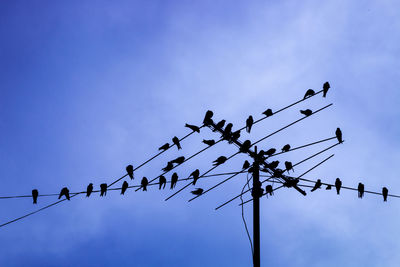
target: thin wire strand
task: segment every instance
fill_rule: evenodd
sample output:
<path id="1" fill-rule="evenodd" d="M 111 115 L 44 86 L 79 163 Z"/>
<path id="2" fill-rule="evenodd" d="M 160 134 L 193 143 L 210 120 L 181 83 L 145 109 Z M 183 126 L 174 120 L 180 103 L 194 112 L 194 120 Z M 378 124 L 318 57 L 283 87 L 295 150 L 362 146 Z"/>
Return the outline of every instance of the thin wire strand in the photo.
<path id="1" fill-rule="evenodd" d="M 246 221 L 244 214 L 244 208 L 242 204 L 241 215 L 242 213 L 242 218 L 245 228 L 248 238 L 250 243 L 252 256 L 253 256 L 252 259 L 254 259 L 254 252 L 252 240 L 249 233 Z M 249 186 L 249 174 L 247 174 L 247 177 L 246 182 L 243 187 L 242 189 L 242 193 L 246 187 L 246 185 Z M 243 199 L 241 196 L 241 200 L 243 204 Z"/>

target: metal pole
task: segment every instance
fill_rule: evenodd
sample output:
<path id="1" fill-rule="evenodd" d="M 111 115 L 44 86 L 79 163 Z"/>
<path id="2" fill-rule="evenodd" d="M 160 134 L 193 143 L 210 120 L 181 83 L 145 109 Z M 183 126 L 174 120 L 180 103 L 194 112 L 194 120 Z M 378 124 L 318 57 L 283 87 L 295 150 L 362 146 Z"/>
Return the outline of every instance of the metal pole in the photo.
<path id="1" fill-rule="evenodd" d="M 257 147 L 255 147 L 255 153 L 253 167 L 253 188 L 252 192 L 253 198 L 253 238 L 254 246 L 253 259 L 253 263 L 254 267 L 260 267 L 260 210 L 259 201 L 261 194 L 261 184 L 259 178 L 259 161 L 257 151 Z"/>

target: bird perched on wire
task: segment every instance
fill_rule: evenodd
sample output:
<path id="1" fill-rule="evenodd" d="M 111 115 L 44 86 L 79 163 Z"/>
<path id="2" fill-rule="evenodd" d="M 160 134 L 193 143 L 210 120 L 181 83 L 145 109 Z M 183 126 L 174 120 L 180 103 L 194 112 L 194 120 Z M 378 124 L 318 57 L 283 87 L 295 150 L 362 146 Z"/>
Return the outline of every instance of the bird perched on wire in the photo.
<path id="1" fill-rule="evenodd" d="M 208 125 L 213 123 L 212 119 L 213 115 L 213 112 L 210 110 L 208 110 L 205 115 L 204 120 L 203 118 L 203 123 L 204 125 Z"/>
<path id="2" fill-rule="evenodd" d="M 100 196 L 105 196 L 107 192 L 107 184 L 105 183 L 101 184 L 100 185 L 100 192 L 101 190 Z"/>
<path id="3" fill-rule="evenodd" d="M 297 185 L 299 181 L 299 179 L 297 178 L 295 179 L 290 179 L 288 180 L 283 184 L 284 186 L 289 188 Z"/>
<path id="4" fill-rule="evenodd" d="M 126 191 L 129 185 L 127 181 L 124 181 L 122 185 L 121 192 L 121 196 L 122 194 L 123 196 Z"/>
<path id="5" fill-rule="evenodd" d="M 161 169 L 165 172 L 167 172 L 173 169 L 174 167 L 172 162 L 170 160 L 167 164 L 167 166 Z"/>
<path id="6" fill-rule="evenodd" d="M 252 126 L 254 122 L 254 120 L 252 116 L 250 115 L 246 121 L 246 130 L 249 134 L 250 133 Z"/>
<path id="7" fill-rule="evenodd" d="M 169 162 L 174 163 L 175 163 L 179 165 L 180 164 L 181 164 L 185 161 L 185 157 L 183 156 L 179 156 L 181 157 L 178 157 L 175 159 Z"/>
<path id="8" fill-rule="evenodd" d="M 215 129 L 213 130 L 214 132 L 218 130 L 218 129 L 221 130 L 222 130 L 222 129 L 225 124 L 226 120 L 225 121 L 224 119 L 220 121 L 215 125 Z"/>
<path id="9" fill-rule="evenodd" d="M 361 181 L 358 185 L 358 197 L 361 198 L 363 197 L 364 193 L 364 184 L 361 183 Z"/>
<path id="10" fill-rule="evenodd" d="M 288 144 L 287 144 L 283 146 L 281 150 L 283 152 L 288 152 L 290 150 L 291 146 Z"/>
<path id="11" fill-rule="evenodd" d="M 300 110 L 300 114 L 301 113 L 306 116 L 308 116 L 312 115 L 312 110 L 308 109 L 304 110 Z"/>
<path id="12" fill-rule="evenodd" d="M 233 124 L 232 123 L 228 123 L 225 128 L 223 132 L 222 136 L 224 140 L 229 140 L 230 138 L 231 137 Z"/>
<path id="13" fill-rule="evenodd" d="M 326 95 L 329 89 L 330 89 L 330 85 L 329 82 L 325 82 L 323 85 L 323 97 L 326 97 Z"/>
<path id="14" fill-rule="evenodd" d="M 199 178 L 200 173 L 199 169 L 196 169 L 196 170 L 192 172 L 189 176 L 190 177 L 188 178 L 193 177 L 193 184 L 194 186 Z"/>
<path id="15" fill-rule="evenodd" d="M 338 178 L 336 178 L 335 183 L 335 187 L 338 195 L 340 194 L 340 190 L 342 186 L 342 183 L 340 179 Z"/>
<path id="16" fill-rule="evenodd" d="M 163 150 L 164 151 L 170 148 L 170 144 L 168 143 L 166 143 L 160 147 L 159 148 L 158 150 Z"/>
<path id="17" fill-rule="evenodd" d="M 67 200 L 70 200 L 69 189 L 66 187 L 64 187 L 60 192 L 58 199 L 61 199 L 62 196 L 65 196 Z"/>
<path id="18" fill-rule="evenodd" d="M 178 176 L 176 172 L 174 172 L 171 177 L 171 184 L 170 189 L 173 189 L 175 187 L 178 180 Z"/>
<path id="19" fill-rule="evenodd" d="M 233 132 L 229 141 L 229 144 L 231 144 L 235 141 L 237 141 L 240 137 L 240 130 L 236 130 L 238 131 Z"/>
<path id="20" fill-rule="evenodd" d="M 128 165 L 126 168 L 126 170 L 131 180 L 135 179 L 134 178 L 134 174 L 133 172 L 134 170 L 132 165 Z"/>
<path id="21" fill-rule="evenodd" d="M 388 193 L 388 189 L 385 187 L 382 188 L 382 193 L 384 200 L 385 203 L 387 201 Z"/>
<path id="22" fill-rule="evenodd" d="M 141 186 L 143 189 L 143 191 L 147 191 L 147 187 L 149 183 L 147 178 L 145 177 L 143 177 L 141 181 Z"/>
<path id="23" fill-rule="evenodd" d="M 172 138 L 173 143 L 177 146 L 178 150 L 182 149 L 180 143 L 179 139 L 175 136 L 175 137 Z"/>
<path id="24" fill-rule="evenodd" d="M 33 189 L 32 192 L 33 204 L 37 204 L 37 199 L 39 194 L 37 189 Z"/>
<path id="25" fill-rule="evenodd" d="M 199 196 L 203 193 L 204 190 L 201 188 L 196 188 L 196 190 L 190 192 L 194 195 Z"/>
<path id="26" fill-rule="evenodd" d="M 318 179 L 314 186 L 311 190 L 311 192 L 313 192 L 318 189 L 321 188 L 322 183 L 320 179 Z"/>
<path id="27" fill-rule="evenodd" d="M 214 145 L 216 143 L 215 140 L 211 139 L 209 140 L 203 139 L 203 141 L 202 142 L 207 145 L 210 146 Z"/>
<path id="28" fill-rule="evenodd" d="M 159 180 L 159 189 L 160 191 L 162 187 L 164 190 L 167 182 L 166 178 L 162 175 L 160 175 Z"/>
<path id="29" fill-rule="evenodd" d="M 86 197 L 89 197 L 93 191 L 93 185 L 91 182 L 87 187 L 86 193 Z"/>
<path id="30" fill-rule="evenodd" d="M 245 160 L 242 167 L 243 170 L 247 169 L 251 166 L 250 165 L 249 161 Z"/>
<path id="31" fill-rule="evenodd" d="M 215 160 L 212 162 L 214 163 L 213 166 L 217 166 L 222 164 L 226 162 L 227 158 L 225 156 L 221 156 L 219 157 Z"/>
<path id="32" fill-rule="evenodd" d="M 192 131 L 200 133 L 200 127 L 193 125 L 187 124 L 186 122 L 185 127 L 186 127 L 192 130 Z"/>
<path id="33" fill-rule="evenodd" d="M 326 190 L 331 190 L 332 187 L 329 183 L 326 188 Z"/>
<path id="34" fill-rule="evenodd" d="M 249 140 L 245 140 L 242 145 L 239 149 L 239 151 L 244 153 L 248 152 L 251 146 L 251 141 Z"/>
<path id="35" fill-rule="evenodd" d="M 271 197 L 273 194 L 273 190 L 272 185 L 267 185 L 265 189 L 265 193 L 268 197 L 268 193 Z"/>
<path id="36" fill-rule="evenodd" d="M 269 157 L 273 155 L 276 151 L 276 149 L 275 148 L 272 148 L 268 149 L 265 153 L 265 155 Z"/>
<path id="37" fill-rule="evenodd" d="M 270 109 L 265 110 L 262 114 L 263 114 L 267 117 L 274 115 L 273 114 L 272 110 Z"/>
<path id="38" fill-rule="evenodd" d="M 342 134 L 341 129 L 339 128 L 337 128 L 335 134 L 337 139 L 339 143 L 343 143 Z"/>
<path id="39" fill-rule="evenodd" d="M 305 94 L 303 99 L 305 99 L 314 95 L 315 93 L 315 91 L 311 89 L 308 89 Z"/>
<path id="40" fill-rule="evenodd" d="M 293 162 L 285 161 L 285 167 L 289 174 L 289 170 L 290 170 L 294 171 L 292 163 Z"/>
<path id="41" fill-rule="evenodd" d="M 279 161 L 272 161 L 271 163 L 267 164 L 267 166 L 268 168 L 273 169 L 277 168 L 279 164 Z"/>

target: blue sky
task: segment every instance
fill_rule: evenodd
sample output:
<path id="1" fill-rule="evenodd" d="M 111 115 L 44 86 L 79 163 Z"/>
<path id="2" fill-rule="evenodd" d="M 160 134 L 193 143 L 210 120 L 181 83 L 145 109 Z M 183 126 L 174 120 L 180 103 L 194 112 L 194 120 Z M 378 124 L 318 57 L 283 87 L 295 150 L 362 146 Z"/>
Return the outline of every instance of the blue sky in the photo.
<path id="1" fill-rule="evenodd" d="M 263 142 L 261 148 L 280 147 L 287 143 L 296 146 L 333 136 L 337 126 L 341 127 L 346 142 L 332 150 L 335 157 L 306 177 L 331 182 L 340 177 L 344 185 L 355 187 L 361 180 L 368 190 L 379 191 L 385 185 L 391 193 L 400 194 L 400 185 L 396 168 L 400 155 L 399 107 L 400 31 L 399 3 L 394 1 L 67 1 L 4 1 L 0 5 L 0 158 L 1 196 L 27 194 L 35 187 L 42 193 L 55 193 L 66 185 L 73 191 L 84 190 L 89 183 L 111 182 L 123 174 L 126 164 L 138 165 L 156 153 L 157 148 L 175 135 L 181 137 L 188 133 L 184 123 L 200 124 L 206 110 L 212 109 L 217 119 L 225 118 L 239 128 L 250 114 L 257 119 L 267 107 L 276 110 L 301 98 L 309 87 L 318 91 L 327 80 L 332 86 L 326 99 L 318 96 L 257 125 L 251 135 L 241 134 L 254 141 L 300 117 L 298 109 L 316 109 L 334 102 L 332 107 Z M 171 191 L 152 188 L 148 193 L 129 191 L 124 197 L 113 191 L 104 198 L 95 195 L 88 199 L 80 196 L 18 222 L 0 229 L 0 237 L 3 243 L 0 259 L 0 266 L 251 266 L 250 249 L 237 201 L 217 212 L 213 208 L 240 192 L 246 177 L 241 176 L 191 203 L 188 190 L 165 202 Z M 268 266 L 398 266 L 400 242 L 399 200 L 391 198 L 384 204 L 380 196 L 366 195 L 361 201 L 353 191 L 343 191 L 339 197 L 332 191 L 319 190 L 304 197 L 293 190 L 278 190 L 273 197 L 261 200 L 261 261 Z M 188 156 L 203 148 L 202 138 L 218 138 L 207 129 L 182 142 L 183 151 L 172 149 L 136 172 L 136 184 L 141 176 L 156 177 L 167 161 L 181 155 Z M 182 178 L 198 167 L 202 173 L 209 169 L 213 160 L 220 155 L 231 155 L 237 148 L 220 144 L 176 169 Z M 53 198 L 40 198 L 38 206 L 33 206 L 30 199 L 1 200 L 1 224 L 52 202 Z M 278 158 L 295 162 L 329 145 L 321 144 Z M 214 172 L 239 170 L 246 156 L 240 155 Z M 296 168 L 294 174 L 300 174 L 331 153 L 327 153 Z M 206 189 L 221 180 L 209 178 L 198 185 Z M 244 210 L 251 227 L 251 204 Z"/>

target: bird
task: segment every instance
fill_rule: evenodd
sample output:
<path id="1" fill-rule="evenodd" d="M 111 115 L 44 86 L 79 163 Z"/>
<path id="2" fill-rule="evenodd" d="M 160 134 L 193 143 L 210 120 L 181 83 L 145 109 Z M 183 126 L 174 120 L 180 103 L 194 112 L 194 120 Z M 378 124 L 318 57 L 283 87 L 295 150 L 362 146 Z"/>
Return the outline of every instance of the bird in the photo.
<path id="1" fill-rule="evenodd" d="M 163 150 L 164 151 L 170 148 L 170 144 L 168 143 L 166 143 L 160 147 L 159 148 L 158 150 Z"/>
<path id="2" fill-rule="evenodd" d="M 126 168 L 126 170 L 131 180 L 135 179 L 134 178 L 133 170 L 133 166 L 132 165 L 128 165 Z"/>
<path id="3" fill-rule="evenodd" d="M 269 156 L 268 157 L 273 155 L 276 151 L 276 149 L 275 148 L 271 148 L 265 152 L 265 155 Z"/>
<path id="4" fill-rule="evenodd" d="M 337 139 L 339 143 L 343 143 L 342 134 L 341 129 L 339 128 L 337 128 L 335 134 Z"/>
<path id="5" fill-rule="evenodd" d="M 211 118 L 213 117 L 213 112 L 210 110 L 208 110 L 205 115 L 204 119 L 203 120 L 203 124 L 208 125 L 212 123 L 213 122 Z"/>
<path id="6" fill-rule="evenodd" d="M 250 115 L 246 121 L 246 130 L 249 134 L 250 133 L 252 126 L 254 122 L 254 120 L 252 116 Z"/>
<path id="7" fill-rule="evenodd" d="M 159 180 L 159 190 L 161 190 L 162 186 L 164 190 L 165 189 L 166 183 L 167 182 L 166 178 L 162 175 L 160 175 Z"/>
<path id="8" fill-rule="evenodd" d="M 239 151 L 244 153 L 248 152 L 251 146 L 251 141 L 249 140 L 245 140 L 239 150 Z"/>
<path id="9" fill-rule="evenodd" d="M 229 142 L 229 143 L 233 143 L 233 141 L 237 141 L 240 137 L 240 130 L 236 130 L 238 131 L 233 132 L 231 136 L 231 138 Z"/>
<path id="10" fill-rule="evenodd" d="M 293 162 L 285 161 L 285 167 L 289 174 L 289 170 L 290 170 L 294 171 L 292 163 Z"/>
<path id="11" fill-rule="evenodd" d="M 176 172 L 174 172 L 171 177 L 171 185 L 170 189 L 173 189 L 175 187 L 178 180 L 178 176 Z"/>
<path id="12" fill-rule="evenodd" d="M 196 190 L 190 192 L 194 195 L 199 196 L 203 193 L 204 190 L 201 188 L 196 188 Z"/>
<path id="13" fill-rule="evenodd" d="M 384 200 L 385 203 L 387 200 L 388 193 L 388 189 L 385 187 L 382 188 L 382 193 Z"/>
<path id="14" fill-rule="evenodd" d="M 288 152 L 290 150 L 291 146 L 288 144 L 287 144 L 283 146 L 281 150 L 283 152 Z"/>
<path id="15" fill-rule="evenodd" d="M 221 130 L 222 130 L 222 129 L 225 124 L 226 120 L 225 121 L 224 119 L 220 121 L 215 125 L 215 129 L 213 130 L 214 132 L 218 130 L 218 129 Z"/>
<path id="16" fill-rule="evenodd" d="M 107 192 L 107 184 L 105 183 L 101 184 L 100 185 L 100 189 L 101 193 L 100 196 L 105 196 Z"/>
<path id="17" fill-rule="evenodd" d="M 87 187 L 86 193 L 86 197 L 89 197 L 91 194 L 93 190 L 93 185 L 91 182 Z"/>
<path id="18" fill-rule="evenodd" d="M 147 178 L 145 177 L 143 177 L 141 181 L 141 185 L 143 189 L 143 191 L 147 191 L 147 186 L 149 183 Z"/>
<path id="19" fill-rule="evenodd" d="M 331 190 L 332 187 L 329 183 L 326 188 L 326 190 Z"/>
<path id="20" fill-rule="evenodd" d="M 279 161 L 272 161 L 271 163 L 267 164 L 267 166 L 268 168 L 273 169 L 277 168 L 279 164 Z"/>
<path id="21" fill-rule="evenodd" d="M 66 187 L 64 187 L 60 192 L 58 199 L 61 199 L 62 196 L 65 196 L 67 200 L 70 200 L 69 191 L 70 190 Z"/>
<path id="22" fill-rule="evenodd" d="M 342 183 L 340 179 L 338 178 L 336 178 L 335 183 L 335 187 L 338 195 L 340 194 L 340 190 L 342 186 Z"/>
<path id="23" fill-rule="evenodd" d="M 231 137 L 233 124 L 232 123 L 228 123 L 225 128 L 223 132 L 222 136 L 225 140 L 229 140 L 230 138 Z"/>
<path id="24" fill-rule="evenodd" d="M 265 189 L 265 194 L 268 195 L 268 193 L 271 197 L 273 194 L 273 190 L 272 185 L 267 185 Z"/>
<path id="25" fill-rule="evenodd" d="M 225 156 L 221 156 L 219 157 L 215 160 L 212 162 L 214 163 L 213 166 L 217 166 L 222 164 L 226 162 L 227 158 Z"/>
<path id="26" fill-rule="evenodd" d="M 122 185 L 121 191 L 121 195 L 125 195 L 124 194 L 127 189 L 129 185 L 127 181 L 124 181 Z"/>
<path id="27" fill-rule="evenodd" d="M 39 194 L 37 189 L 33 189 L 32 192 L 33 204 L 37 204 L 37 202 L 38 194 Z"/>
<path id="28" fill-rule="evenodd" d="M 364 193 L 364 184 L 361 183 L 361 181 L 358 185 L 358 197 L 361 198 L 363 197 Z"/>
<path id="29" fill-rule="evenodd" d="M 322 184 L 321 180 L 319 179 L 318 179 L 314 186 L 311 190 L 311 192 L 312 192 L 320 188 Z"/>
<path id="30" fill-rule="evenodd" d="M 308 109 L 304 110 L 300 110 L 300 114 L 301 113 L 306 116 L 310 116 L 312 114 L 312 110 Z"/>
<path id="31" fill-rule="evenodd" d="M 289 188 L 297 185 L 299 181 L 299 178 L 294 178 L 296 179 L 290 179 L 286 181 L 283 185 L 286 187 L 290 187 Z"/>
<path id="32" fill-rule="evenodd" d="M 267 117 L 268 117 L 273 115 L 273 113 L 271 109 L 268 109 L 261 114 L 263 114 Z"/>
<path id="33" fill-rule="evenodd" d="M 326 97 L 326 95 L 329 89 L 330 89 L 330 85 L 329 82 L 325 82 L 323 85 L 323 97 Z"/>
<path id="34" fill-rule="evenodd" d="M 211 139 L 209 140 L 203 139 L 203 141 L 202 142 L 207 145 L 210 146 L 214 145 L 216 143 L 215 140 Z"/>
<path id="35" fill-rule="evenodd" d="M 169 162 L 174 163 L 175 163 L 179 165 L 180 164 L 181 164 L 185 161 L 185 157 L 183 156 L 179 156 L 181 157 L 178 157 L 175 159 Z"/>
<path id="36" fill-rule="evenodd" d="M 249 161 L 245 160 L 245 162 L 243 164 L 242 169 L 244 170 L 250 167 L 250 165 Z"/>
<path id="37" fill-rule="evenodd" d="M 170 160 L 167 164 L 167 166 L 161 169 L 165 172 L 167 172 L 173 169 L 174 167 L 172 162 Z"/>
<path id="38" fill-rule="evenodd" d="M 175 137 L 172 138 L 173 143 L 177 146 L 178 150 L 182 149 L 180 143 L 179 139 L 175 136 Z"/>
<path id="39" fill-rule="evenodd" d="M 192 130 L 192 131 L 200 133 L 200 127 L 193 125 L 187 124 L 186 122 L 185 127 L 186 127 Z"/>
<path id="40" fill-rule="evenodd" d="M 311 89 L 308 89 L 305 94 L 303 99 L 307 99 L 305 98 L 310 97 L 314 95 L 315 93 L 315 91 Z"/>
<path id="41" fill-rule="evenodd" d="M 190 177 L 188 178 L 193 177 L 193 185 L 195 185 L 199 177 L 200 173 L 199 169 L 196 169 L 196 170 L 192 172 L 189 176 Z"/>
<path id="42" fill-rule="evenodd" d="M 273 175 L 270 177 L 282 177 L 283 170 L 282 170 L 278 168 L 277 168 L 273 170 Z"/>

